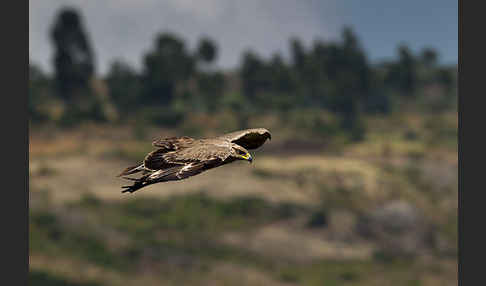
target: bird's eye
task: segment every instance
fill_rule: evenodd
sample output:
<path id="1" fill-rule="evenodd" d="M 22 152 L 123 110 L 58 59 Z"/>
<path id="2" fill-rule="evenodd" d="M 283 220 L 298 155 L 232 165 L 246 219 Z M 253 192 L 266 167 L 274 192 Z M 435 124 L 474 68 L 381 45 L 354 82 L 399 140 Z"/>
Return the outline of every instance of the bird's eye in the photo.
<path id="1" fill-rule="evenodd" d="M 246 155 L 246 152 L 239 150 L 237 150 L 237 153 L 240 155 Z"/>

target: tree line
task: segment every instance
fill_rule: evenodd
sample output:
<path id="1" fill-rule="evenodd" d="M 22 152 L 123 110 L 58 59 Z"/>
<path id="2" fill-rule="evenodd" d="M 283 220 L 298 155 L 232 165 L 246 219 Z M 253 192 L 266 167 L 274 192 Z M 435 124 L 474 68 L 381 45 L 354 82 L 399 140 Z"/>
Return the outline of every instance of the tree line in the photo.
<path id="1" fill-rule="evenodd" d="M 72 125 L 85 120 L 105 121 L 109 120 L 122 122 L 128 118 L 142 114 L 152 123 L 168 126 L 176 126 L 188 113 L 199 112 L 213 114 L 225 109 L 237 113 L 243 125 L 247 117 L 254 113 L 273 112 L 284 117 L 290 112 L 302 110 L 320 110 L 328 112 L 337 118 L 337 128 L 349 131 L 358 140 L 364 133 L 360 118 L 367 114 L 393 112 L 396 101 L 413 100 L 424 96 L 425 91 L 435 86 L 439 88 L 441 97 L 452 99 L 456 89 L 456 68 L 438 64 L 438 54 L 434 49 L 426 48 L 416 55 L 405 45 L 400 45 L 397 50 L 397 57 L 390 61 L 371 64 L 357 36 L 351 28 L 345 26 L 338 41 L 328 42 L 320 40 L 306 47 L 297 36 L 289 40 L 290 60 L 285 60 L 278 52 L 267 60 L 251 50 L 243 52 L 239 66 L 233 72 L 219 70 L 213 65 L 218 56 L 219 48 L 212 38 L 202 37 L 193 51 L 188 48 L 184 39 L 170 31 L 157 34 L 150 50 L 143 57 L 142 71 L 137 71 L 122 59 L 115 60 L 104 78 L 95 75 L 95 54 L 85 31 L 80 14 L 75 9 L 67 8 L 59 11 L 49 35 L 55 49 L 53 64 L 55 74 L 50 78 L 35 64 L 29 63 L 29 113 L 32 122 L 52 121 L 53 114 L 49 110 L 53 99 L 63 107 L 56 120 L 64 125 Z"/>

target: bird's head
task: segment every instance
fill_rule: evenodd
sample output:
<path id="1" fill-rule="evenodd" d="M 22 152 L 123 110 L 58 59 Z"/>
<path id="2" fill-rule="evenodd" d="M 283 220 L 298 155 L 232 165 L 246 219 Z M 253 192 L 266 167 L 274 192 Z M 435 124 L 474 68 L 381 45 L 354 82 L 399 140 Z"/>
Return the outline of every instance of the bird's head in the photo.
<path id="1" fill-rule="evenodd" d="M 251 163 L 253 159 L 250 153 L 246 149 L 239 145 L 232 143 L 232 157 L 233 157 L 238 160 L 245 160 Z"/>

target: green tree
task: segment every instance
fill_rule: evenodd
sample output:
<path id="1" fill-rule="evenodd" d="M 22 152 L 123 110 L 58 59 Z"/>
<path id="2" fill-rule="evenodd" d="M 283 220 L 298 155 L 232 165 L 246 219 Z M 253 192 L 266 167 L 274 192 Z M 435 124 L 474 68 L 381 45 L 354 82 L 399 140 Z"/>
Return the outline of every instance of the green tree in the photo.
<path id="1" fill-rule="evenodd" d="M 94 56 L 82 23 L 81 18 L 77 11 L 72 8 L 66 8 L 61 10 L 57 16 L 50 34 L 52 40 L 55 48 L 54 63 L 56 85 L 59 96 L 68 101 L 72 100 L 78 93 L 83 93 L 89 89 L 89 82 L 94 73 Z"/>
<path id="2" fill-rule="evenodd" d="M 210 112 L 215 111 L 221 102 L 224 90 L 225 84 L 225 80 L 223 72 L 209 72 L 207 73 L 200 73 L 197 78 L 198 82 L 198 87 L 203 97 L 206 106 Z"/>
<path id="3" fill-rule="evenodd" d="M 199 42 L 197 50 L 197 55 L 198 59 L 208 64 L 213 62 L 216 59 L 218 50 L 216 45 L 213 40 L 207 37 L 203 37 Z"/>
<path id="4" fill-rule="evenodd" d="M 142 89 L 142 85 L 140 75 L 136 73 L 136 71 L 126 63 L 117 59 L 111 66 L 106 79 L 108 85 L 110 97 L 111 99 L 119 110 L 125 113 L 134 111 L 140 104 L 140 100 Z"/>
<path id="5" fill-rule="evenodd" d="M 398 48 L 398 53 L 399 57 L 398 62 L 391 65 L 390 70 L 386 78 L 386 84 L 401 91 L 401 93 L 408 96 L 413 96 L 418 86 L 417 61 L 410 50 L 407 45 L 400 45 Z"/>
<path id="6" fill-rule="evenodd" d="M 294 88 L 294 81 L 291 73 L 290 68 L 283 60 L 280 54 L 275 54 L 270 61 L 269 65 L 271 80 L 272 82 L 271 87 L 272 91 L 277 93 L 282 92 L 292 92 Z"/>
<path id="7" fill-rule="evenodd" d="M 426 48 L 422 50 L 421 55 L 421 60 L 426 67 L 434 67 L 437 63 L 438 56 L 437 51 L 431 48 Z"/>
<path id="8" fill-rule="evenodd" d="M 303 68 L 305 64 L 306 54 L 306 52 L 299 38 L 293 37 L 290 40 L 290 48 L 293 67 L 297 70 L 301 71 Z"/>
<path id="9" fill-rule="evenodd" d="M 54 65 L 55 73 L 55 80 L 57 95 L 64 100 L 65 106 L 60 122 L 63 126 L 72 126 L 83 120 L 87 120 L 103 121 L 107 119 L 106 115 L 106 111 L 103 105 L 102 95 L 93 86 L 93 77 L 95 72 L 94 55 L 79 14 L 76 9 L 70 8 L 64 8 L 58 14 L 51 31 L 50 35 L 55 47 Z"/>
<path id="10" fill-rule="evenodd" d="M 295 96 L 297 83 L 292 72 L 292 67 L 286 63 L 284 61 L 279 53 L 273 55 L 267 67 L 270 84 L 269 90 L 266 94 L 265 102 L 268 107 L 279 110 L 286 111 L 295 106 L 298 98 Z"/>
<path id="11" fill-rule="evenodd" d="M 207 37 L 205 37 L 200 40 L 197 48 L 195 57 L 203 64 L 198 66 L 197 76 L 198 92 L 202 97 L 205 106 L 210 112 L 215 111 L 218 106 L 221 102 L 221 99 L 223 95 L 225 84 L 225 77 L 223 73 L 218 71 L 212 71 L 208 66 L 215 61 L 217 57 L 218 51 L 217 47 L 214 41 Z"/>
<path id="12" fill-rule="evenodd" d="M 194 73 L 195 67 L 195 59 L 190 55 L 186 49 L 184 41 L 173 34 L 169 33 L 164 33 L 159 35 L 156 39 L 154 48 L 144 56 L 144 70 L 142 76 L 144 87 L 144 91 L 142 96 L 143 102 L 147 104 L 164 105 L 168 106 L 171 104 L 176 92 L 176 88 L 178 84 L 188 79 Z"/>
<path id="13" fill-rule="evenodd" d="M 457 82 L 457 77 L 456 79 L 457 72 L 457 68 L 452 68 L 442 67 L 437 69 L 436 74 L 436 78 L 437 82 L 443 85 L 448 95 L 456 94 L 451 92 L 456 88 Z"/>
<path id="14" fill-rule="evenodd" d="M 361 114 L 372 93 L 371 87 L 372 71 L 367 59 L 364 51 L 361 46 L 357 37 L 350 27 L 345 27 L 342 32 L 342 41 L 337 43 L 331 43 L 327 44 L 319 41 L 315 43 L 311 56 L 314 75 L 311 75 L 312 97 L 315 103 L 336 113 L 341 119 L 341 127 L 346 130 L 351 132 L 353 139 L 358 140 L 363 138 L 363 127 L 360 121 Z"/>
<path id="15" fill-rule="evenodd" d="M 242 90 L 244 95 L 248 98 L 250 102 L 254 102 L 256 98 L 256 94 L 263 89 L 263 90 L 269 87 L 269 81 L 266 75 L 265 64 L 263 60 L 255 53 L 251 51 L 246 51 L 243 55 L 242 60 L 242 64 L 240 70 L 240 75 L 242 82 Z"/>
<path id="16" fill-rule="evenodd" d="M 40 68 L 36 65 L 29 62 L 29 83 L 28 106 L 29 118 L 34 122 L 38 122 L 43 121 L 47 119 L 47 115 L 44 111 L 39 108 L 41 104 L 45 103 L 46 100 L 49 96 L 51 85 L 51 81 Z"/>

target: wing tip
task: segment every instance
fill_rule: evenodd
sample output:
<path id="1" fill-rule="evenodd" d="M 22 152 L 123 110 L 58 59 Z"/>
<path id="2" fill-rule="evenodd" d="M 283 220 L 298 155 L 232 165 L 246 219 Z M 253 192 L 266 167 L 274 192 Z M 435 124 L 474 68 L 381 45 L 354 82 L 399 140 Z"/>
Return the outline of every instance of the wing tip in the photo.
<path id="1" fill-rule="evenodd" d="M 266 140 L 268 138 L 270 141 L 271 139 L 271 134 L 269 130 L 265 128 L 258 128 L 259 133 L 262 135 L 266 136 Z"/>
<path id="2" fill-rule="evenodd" d="M 143 164 L 137 164 L 137 165 L 125 168 L 120 174 L 115 177 L 120 177 L 132 174 L 139 172 L 143 170 Z"/>

